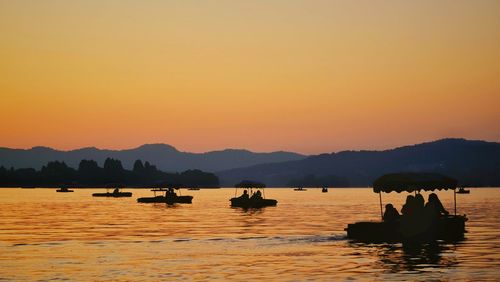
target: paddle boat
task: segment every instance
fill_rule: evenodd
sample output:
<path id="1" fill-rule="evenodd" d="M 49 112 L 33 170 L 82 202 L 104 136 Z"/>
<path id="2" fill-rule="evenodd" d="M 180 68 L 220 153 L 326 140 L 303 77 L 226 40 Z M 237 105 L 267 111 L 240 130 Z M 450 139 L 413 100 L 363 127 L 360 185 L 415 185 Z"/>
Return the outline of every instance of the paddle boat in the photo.
<path id="1" fill-rule="evenodd" d="M 460 187 L 456 193 L 459 194 L 470 194 L 470 190 L 466 190 L 464 187 Z"/>
<path id="2" fill-rule="evenodd" d="M 200 190 L 200 188 L 194 187 L 190 187 L 192 188 L 188 188 L 187 190 Z"/>
<path id="3" fill-rule="evenodd" d="M 270 206 L 277 206 L 277 200 L 271 199 L 265 199 L 264 187 L 266 187 L 264 183 L 257 182 L 245 180 L 235 185 L 235 197 L 230 199 L 231 207 L 238 207 L 246 209 L 251 208 L 260 208 Z M 243 194 L 237 198 L 238 188 L 243 189 Z"/>
<path id="4" fill-rule="evenodd" d="M 105 193 L 93 193 L 92 196 L 95 197 L 113 197 L 117 198 L 122 197 L 130 197 L 132 196 L 132 192 L 122 192 L 121 193 L 120 188 L 116 188 L 112 191 L 114 192 L 109 192 L 109 188 L 107 188 L 107 192 Z"/>
<path id="5" fill-rule="evenodd" d="M 358 222 L 348 225 L 346 229 L 348 238 L 363 242 L 372 243 L 380 243 L 384 242 L 393 243 L 399 242 L 408 243 L 432 242 L 437 240 L 456 241 L 463 239 L 465 228 L 465 222 L 469 219 L 464 215 L 457 215 L 456 202 L 456 191 L 457 181 L 453 179 L 439 174 L 429 173 L 396 173 L 385 175 L 377 179 L 373 185 L 373 191 L 379 194 L 380 209 L 382 221 L 378 222 Z M 420 191 L 427 191 L 444 190 L 453 190 L 454 194 L 454 215 L 444 215 L 437 217 L 430 225 L 420 224 L 412 224 L 403 215 L 400 220 L 390 221 L 383 221 L 382 198 L 382 192 L 397 192 L 420 193 Z"/>
<path id="6" fill-rule="evenodd" d="M 74 192 L 74 190 L 71 190 L 66 187 L 61 187 L 61 188 L 56 190 L 56 192 L 64 192 L 62 193 L 70 192 Z"/>
<path id="7" fill-rule="evenodd" d="M 327 193 L 328 192 L 328 188 L 327 187 L 323 187 L 322 189 L 322 193 Z"/>
<path id="8" fill-rule="evenodd" d="M 302 187 L 297 187 L 299 188 L 295 188 L 294 191 L 306 191 L 308 190 Z"/>
<path id="9" fill-rule="evenodd" d="M 191 204 L 192 202 L 193 196 L 187 196 L 177 195 L 174 190 L 175 189 L 180 191 L 180 188 L 175 188 L 171 187 L 169 188 L 157 188 L 150 190 L 154 192 L 154 197 L 145 197 L 139 198 L 138 197 L 137 202 L 142 203 L 165 203 L 171 205 L 176 203 Z M 164 192 L 164 195 L 156 195 L 157 192 Z"/>

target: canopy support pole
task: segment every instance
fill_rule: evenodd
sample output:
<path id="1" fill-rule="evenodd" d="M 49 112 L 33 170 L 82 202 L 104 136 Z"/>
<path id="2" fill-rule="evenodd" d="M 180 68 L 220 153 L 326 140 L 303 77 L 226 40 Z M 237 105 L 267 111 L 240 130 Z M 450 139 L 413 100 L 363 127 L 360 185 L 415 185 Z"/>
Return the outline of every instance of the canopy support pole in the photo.
<path id="1" fill-rule="evenodd" d="M 454 191 L 454 211 L 455 217 L 457 213 L 456 198 L 456 189 L 452 190 Z"/>
<path id="2" fill-rule="evenodd" d="M 383 221 L 383 212 L 382 203 L 382 199 L 381 192 L 379 192 L 379 198 L 380 206 L 381 218 Z"/>

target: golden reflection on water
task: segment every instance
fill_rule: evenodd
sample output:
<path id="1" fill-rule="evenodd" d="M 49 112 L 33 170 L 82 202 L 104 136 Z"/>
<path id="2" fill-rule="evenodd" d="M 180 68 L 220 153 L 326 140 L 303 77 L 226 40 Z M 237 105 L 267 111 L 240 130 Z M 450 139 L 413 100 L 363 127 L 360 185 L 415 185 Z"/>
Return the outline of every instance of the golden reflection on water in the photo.
<path id="1" fill-rule="evenodd" d="M 168 279 L 217 280 L 227 279 L 236 280 L 256 279 L 277 280 L 317 280 L 346 279 L 375 280 L 498 279 L 500 242 L 498 220 L 499 216 L 500 189 L 472 189 L 471 195 L 457 195 L 459 213 L 468 215 L 466 240 L 455 244 L 426 245 L 415 249 L 405 249 L 399 244 L 363 244 L 347 241 L 344 229 L 348 223 L 363 220 L 379 220 L 380 212 L 377 195 L 369 189 L 330 189 L 328 194 L 316 189 L 296 193 L 290 189 L 266 189 L 266 197 L 279 200 L 278 206 L 248 211 L 229 207 L 229 198 L 235 195 L 233 189 L 181 191 L 194 196 L 193 205 L 137 204 L 136 198 L 150 195 L 151 191 L 144 189 L 131 190 L 134 194 L 132 198 L 92 198 L 95 189 L 75 189 L 75 193 L 57 193 L 51 189 L 0 189 L 0 280 L 68 279 L 83 280 L 151 280 Z M 392 202 L 399 210 L 407 195 L 393 193 L 383 195 L 383 203 Z M 446 208 L 453 212 L 453 192 L 438 192 Z"/>

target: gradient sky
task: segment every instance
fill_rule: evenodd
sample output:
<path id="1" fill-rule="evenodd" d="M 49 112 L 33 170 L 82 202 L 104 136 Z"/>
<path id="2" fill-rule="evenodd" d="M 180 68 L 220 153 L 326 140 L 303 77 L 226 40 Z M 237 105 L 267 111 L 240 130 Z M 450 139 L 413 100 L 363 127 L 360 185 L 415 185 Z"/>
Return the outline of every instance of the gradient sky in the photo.
<path id="1" fill-rule="evenodd" d="M 145 143 L 169 143 L 181 150 L 198 152 L 227 148 L 245 148 L 256 151 L 290 150 L 305 153 L 331 152 L 346 149 L 379 149 L 448 137 L 459 137 L 500 141 L 500 1 L 189 1 L 14 1 L 0 0 L 0 146 L 22 148 L 41 145 L 64 149 L 94 146 L 101 148 L 129 148 Z"/>

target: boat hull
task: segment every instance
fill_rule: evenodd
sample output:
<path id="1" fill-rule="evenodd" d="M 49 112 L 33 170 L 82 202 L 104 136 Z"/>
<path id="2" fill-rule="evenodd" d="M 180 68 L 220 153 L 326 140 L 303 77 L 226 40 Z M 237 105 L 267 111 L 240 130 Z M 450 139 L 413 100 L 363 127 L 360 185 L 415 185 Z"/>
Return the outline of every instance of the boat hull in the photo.
<path id="1" fill-rule="evenodd" d="M 140 203 L 162 203 L 173 204 L 178 203 L 191 204 L 192 202 L 193 196 L 181 196 L 169 197 L 161 196 L 158 196 L 154 197 L 147 197 L 139 198 L 136 200 Z"/>
<path id="2" fill-rule="evenodd" d="M 56 192 L 64 193 L 73 192 L 75 191 L 73 190 L 62 190 L 58 189 L 60 190 L 56 190 Z"/>
<path id="3" fill-rule="evenodd" d="M 132 195 L 132 193 L 131 192 L 127 192 L 111 193 L 107 192 L 109 193 L 93 193 L 92 196 L 95 197 L 113 197 L 117 198 L 122 197 L 131 197 Z"/>
<path id="4" fill-rule="evenodd" d="M 230 198 L 231 205 L 232 207 L 251 208 L 260 208 L 270 206 L 276 206 L 277 204 L 277 200 L 269 199 L 261 199 L 257 200 L 255 199 L 250 199 L 232 198 L 231 200 Z"/>
<path id="5" fill-rule="evenodd" d="M 463 239 L 465 231 L 465 223 L 468 219 L 464 216 L 449 216 L 440 218 L 435 226 L 417 234 L 410 235 L 403 229 L 399 223 L 377 222 L 358 222 L 353 224 L 349 224 L 346 229 L 348 238 L 363 242 L 372 243 L 396 243 L 401 242 L 405 243 L 418 242 L 428 242 L 437 240 L 456 241 Z"/>

